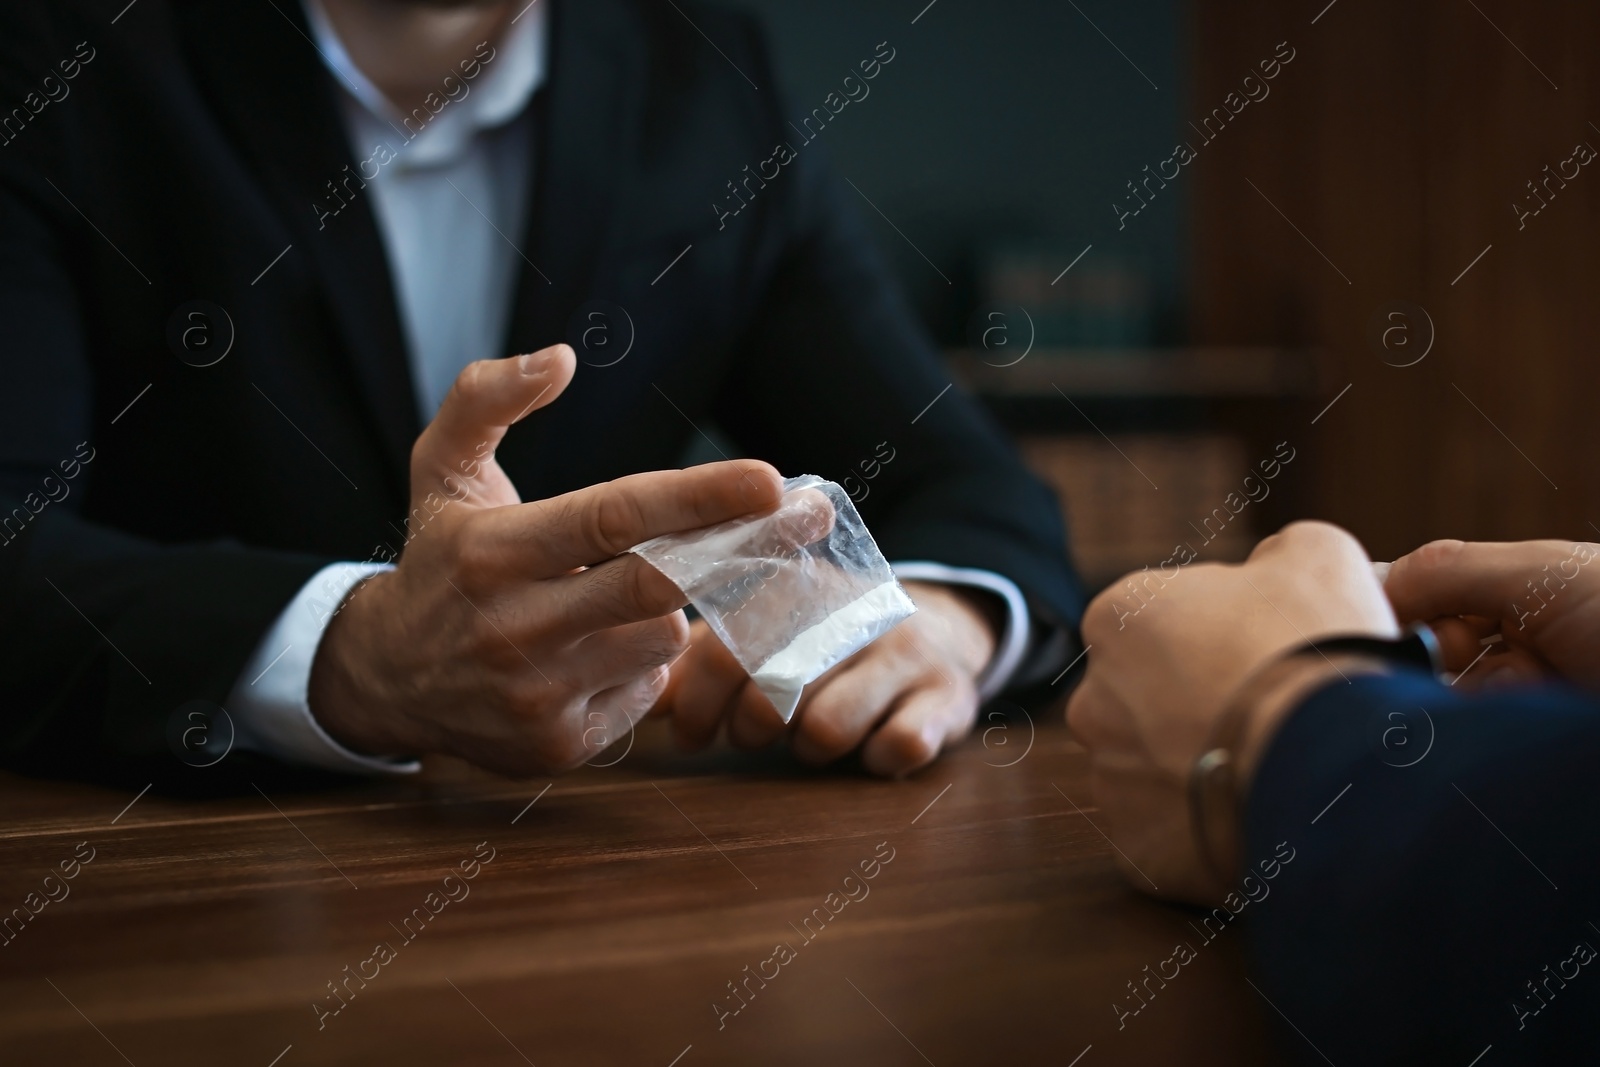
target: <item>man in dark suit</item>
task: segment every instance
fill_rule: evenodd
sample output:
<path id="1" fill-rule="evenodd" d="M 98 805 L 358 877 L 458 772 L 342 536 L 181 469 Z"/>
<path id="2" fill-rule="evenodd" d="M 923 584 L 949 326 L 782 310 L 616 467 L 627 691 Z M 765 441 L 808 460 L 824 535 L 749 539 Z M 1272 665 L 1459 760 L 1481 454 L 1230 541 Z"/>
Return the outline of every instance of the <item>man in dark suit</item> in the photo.
<path id="1" fill-rule="evenodd" d="M 638 541 L 771 507 L 782 472 L 877 476 L 860 510 L 920 609 L 899 635 L 874 644 L 809 688 L 792 742 L 815 762 L 858 750 L 873 771 L 904 773 L 967 732 L 981 698 L 1059 667 L 1080 602 L 1054 503 L 972 401 L 955 391 L 862 231 L 852 194 L 828 169 L 818 137 L 896 56 L 892 43 L 866 44 L 845 88 L 793 125 L 751 23 L 717 9 L 617 0 L 505 2 L 76 0 L 45 6 L 6 3 L 0 22 L 0 659 L 7 688 L 0 731 L 8 764 L 80 772 L 173 762 L 166 734 L 191 701 L 224 706 L 243 750 L 337 770 L 404 770 L 418 753 L 447 751 L 514 774 L 574 765 L 615 740 L 652 707 L 672 712 L 683 741 L 702 745 L 725 720 L 736 743 L 767 744 L 786 728 L 665 579 L 624 550 Z M 711 420 L 753 458 L 671 470 Z"/>
<path id="2" fill-rule="evenodd" d="M 1161 972 L 1166 980 L 1241 917 L 1253 951 L 1265 1017 L 1280 1021 L 1285 1046 L 1306 1063 L 1593 1063 L 1600 1059 L 1600 857 L 1590 843 L 1600 819 L 1600 569 L 1600 544 L 1549 541 L 1509 544 L 1433 543 L 1395 562 L 1382 585 L 1355 538 L 1327 524 L 1297 524 L 1264 541 L 1242 566 L 1196 565 L 1162 585 L 1138 616 L 1119 623 L 1116 587 L 1089 605 L 1083 625 L 1092 663 L 1068 707 L 1069 723 L 1091 751 L 1096 795 L 1125 869 L 1138 887 L 1207 908 Z M 1440 681 L 1416 657 L 1417 637 L 1400 639 L 1400 622 L 1430 624 L 1450 680 Z M 1160 1008 L 1167 983 L 1109 1005 L 1119 1020 Z"/>

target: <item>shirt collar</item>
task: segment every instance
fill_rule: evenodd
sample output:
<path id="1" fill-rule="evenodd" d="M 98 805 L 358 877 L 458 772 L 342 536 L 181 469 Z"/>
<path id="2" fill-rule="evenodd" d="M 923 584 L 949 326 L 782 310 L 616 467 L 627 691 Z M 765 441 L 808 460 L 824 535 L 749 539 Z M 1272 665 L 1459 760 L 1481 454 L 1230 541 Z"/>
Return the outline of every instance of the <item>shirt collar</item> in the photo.
<path id="1" fill-rule="evenodd" d="M 469 80 L 459 70 L 451 73 L 452 84 L 467 85 L 467 93 L 451 100 L 445 91 L 446 76 L 442 73 L 435 99 L 444 103 L 437 113 L 425 107 L 409 116 L 399 110 L 353 62 L 319 0 L 303 0 L 313 38 L 324 64 L 340 83 L 348 101 L 358 107 L 358 116 L 396 133 L 403 143 L 394 162 L 404 168 L 449 164 L 463 156 L 476 134 L 511 121 L 521 114 L 546 77 L 546 4 L 536 0 L 521 11 L 485 59 L 478 59 L 478 74 Z"/>

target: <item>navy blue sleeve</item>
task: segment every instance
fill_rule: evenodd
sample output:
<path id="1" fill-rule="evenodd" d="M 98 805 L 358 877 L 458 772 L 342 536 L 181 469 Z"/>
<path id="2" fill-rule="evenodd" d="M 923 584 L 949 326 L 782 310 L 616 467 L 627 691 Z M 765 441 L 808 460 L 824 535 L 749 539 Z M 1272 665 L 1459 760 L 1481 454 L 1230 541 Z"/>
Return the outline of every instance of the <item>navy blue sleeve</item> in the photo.
<path id="1" fill-rule="evenodd" d="M 1246 820 L 1246 861 L 1292 852 L 1265 899 L 1250 906 L 1246 924 L 1267 1016 L 1280 1023 L 1285 1047 L 1309 1062 L 1483 1064 L 1600 1061 L 1600 850 L 1600 705 L 1591 697 L 1556 685 L 1460 694 L 1419 673 L 1332 683 L 1297 709 L 1271 744 L 1251 790 Z"/>

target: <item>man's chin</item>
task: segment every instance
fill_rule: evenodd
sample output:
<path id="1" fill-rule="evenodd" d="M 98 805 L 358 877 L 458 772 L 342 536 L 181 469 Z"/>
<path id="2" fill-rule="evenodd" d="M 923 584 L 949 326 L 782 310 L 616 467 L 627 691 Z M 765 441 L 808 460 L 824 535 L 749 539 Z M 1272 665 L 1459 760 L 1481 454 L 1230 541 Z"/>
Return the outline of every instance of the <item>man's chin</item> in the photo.
<path id="1" fill-rule="evenodd" d="M 379 4 L 397 8 L 428 8 L 442 10 L 460 10 L 476 8 L 485 9 L 505 6 L 508 0 L 376 0 Z"/>

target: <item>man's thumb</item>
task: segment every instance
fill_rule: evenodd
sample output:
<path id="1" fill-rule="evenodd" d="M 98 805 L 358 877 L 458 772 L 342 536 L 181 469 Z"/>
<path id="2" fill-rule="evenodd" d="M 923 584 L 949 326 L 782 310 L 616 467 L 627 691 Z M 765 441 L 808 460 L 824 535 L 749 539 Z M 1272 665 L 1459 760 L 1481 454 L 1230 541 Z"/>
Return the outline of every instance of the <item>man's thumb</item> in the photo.
<path id="1" fill-rule="evenodd" d="M 524 356 L 473 362 L 461 371 L 434 418 L 418 438 L 411 452 L 411 471 L 413 487 L 444 475 L 461 477 L 472 461 L 480 461 L 497 447 L 511 425 L 557 398 L 571 381 L 577 364 L 571 346 L 560 344 Z"/>

